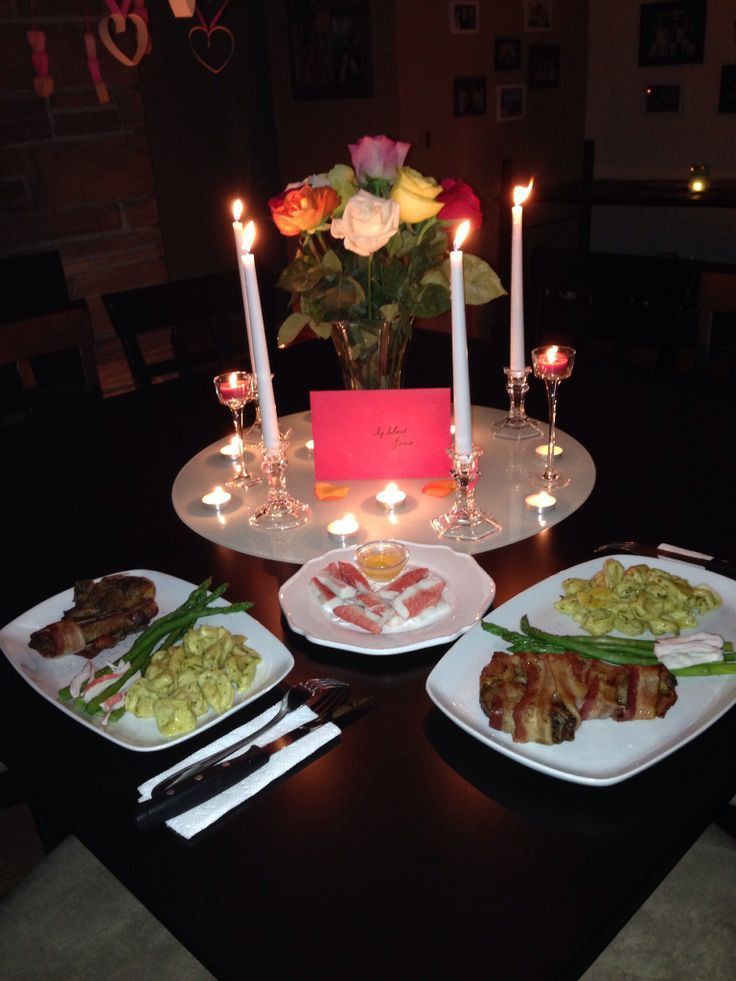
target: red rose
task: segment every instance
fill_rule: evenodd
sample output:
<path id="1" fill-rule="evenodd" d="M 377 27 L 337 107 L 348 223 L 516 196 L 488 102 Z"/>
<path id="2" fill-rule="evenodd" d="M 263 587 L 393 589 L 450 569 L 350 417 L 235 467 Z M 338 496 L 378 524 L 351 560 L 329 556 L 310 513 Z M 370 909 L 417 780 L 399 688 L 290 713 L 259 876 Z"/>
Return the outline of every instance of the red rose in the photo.
<path id="1" fill-rule="evenodd" d="M 482 213 L 479 199 L 468 184 L 462 181 L 449 178 L 441 181 L 442 191 L 436 200 L 444 205 L 438 214 L 439 219 L 445 221 L 456 221 L 469 220 L 475 229 L 480 228 L 482 223 Z"/>
<path id="2" fill-rule="evenodd" d="M 268 201 L 273 219 L 279 230 L 286 236 L 295 236 L 302 232 L 313 232 L 324 223 L 326 219 L 340 203 L 340 196 L 334 189 L 328 186 L 312 187 L 306 184 L 299 188 L 286 191 Z"/>

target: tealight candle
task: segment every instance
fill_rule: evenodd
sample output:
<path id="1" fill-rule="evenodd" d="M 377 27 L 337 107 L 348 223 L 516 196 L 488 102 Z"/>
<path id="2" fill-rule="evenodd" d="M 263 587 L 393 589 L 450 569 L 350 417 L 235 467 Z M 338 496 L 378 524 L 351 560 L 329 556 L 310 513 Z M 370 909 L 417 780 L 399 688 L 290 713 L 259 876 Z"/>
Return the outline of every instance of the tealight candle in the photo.
<path id="1" fill-rule="evenodd" d="M 383 490 L 378 492 L 375 496 L 376 501 L 389 512 L 393 511 L 401 507 L 406 501 L 406 493 L 399 488 L 394 482 L 390 482 Z"/>
<path id="2" fill-rule="evenodd" d="M 538 377 L 545 379 L 564 378 L 568 376 L 568 367 L 569 359 L 566 353 L 560 349 L 558 345 L 551 345 L 541 351 L 536 366 L 536 373 Z"/>
<path id="3" fill-rule="evenodd" d="M 218 510 L 228 504 L 231 499 L 231 494 L 225 490 L 220 486 L 216 486 L 213 490 L 202 497 L 202 501 L 206 506 L 214 508 Z"/>
<path id="4" fill-rule="evenodd" d="M 240 457 L 240 441 L 237 436 L 233 436 L 229 442 L 221 447 L 219 452 L 224 456 L 234 459 Z"/>
<path id="5" fill-rule="evenodd" d="M 535 447 L 535 453 L 542 458 L 546 459 L 548 455 L 548 444 L 543 444 Z M 554 457 L 562 456 L 563 448 L 557 444 L 554 446 L 553 453 Z"/>
<path id="6" fill-rule="evenodd" d="M 546 491 L 543 490 L 537 493 L 529 495 L 525 498 L 525 502 L 527 509 L 535 511 L 540 514 L 555 507 L 558 500 Z"/>
<path id="7" fill-rule="evenodd" d="M 690 168 L 688 186 L 689 190 L 693 193 L 698 194 L 708 190 L 709 184 L 709 173 L 710 169 L 708 165 L 700 164 L 693 164 Z"/>
<path id="8" fill-rule="evenodd" d="M 354 515 L 350 513 L 339 519 L 336 519 L 328 524 L 327 529 L 330 538 L 342 545 L 347 544 L 349 540 L 354 539 L 358 532 L 360 526 Z"/>

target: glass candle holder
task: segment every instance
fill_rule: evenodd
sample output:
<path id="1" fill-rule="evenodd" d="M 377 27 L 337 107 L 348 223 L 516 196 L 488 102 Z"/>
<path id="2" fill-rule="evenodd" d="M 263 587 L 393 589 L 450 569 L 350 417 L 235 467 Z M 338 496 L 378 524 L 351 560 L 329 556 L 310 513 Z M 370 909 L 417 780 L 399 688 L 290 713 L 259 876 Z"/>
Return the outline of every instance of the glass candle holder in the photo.
<path id="1" fill-rule="evenodd" d="M 541 427 L 535 422 L 527 417 L 525 409 L 525 397 L 529 388 L 527 379 L 532 370 L 529 366 L 517 371 L 505 366 L 504 371 L 507 380 L 506 389 L 509 396 L 510 404 L 509 411 L 505 418 L 492 427 L 493 435 L 498 438 L 520 440 L 539 436 L 542 432 Z"/>
<path id="2" fill-rule="evenodd" d="M 692 164 L 689 169 L 688 189 L 691 193 L 698 194 L 702 193 L 708 190 L 710 179 L 710 167 L 706 164 Z"/>
<path id="3" fill-rule="evenodd" d="M 245 406 L 255 399 L 255 377 L 251 373 L 243 371 L 233 371 L 217 375 L 213 380 L 218 399 L 221 403 L 230 409 L 234 425 L 236 454 L 233 458 L 235 463 L 236 474 L 225 485 L 232 488 L 246 488 L 258 483 L 263 479 L 260 475 L 250 473 L 246 466 L 243 427 L 243 414 Z"/>
<path id="4" fill-rule="evenodd" d="M 559 384 L 572 375 L 576 351 L 570 347 L 549 345 L 544 347 L 535 348 L 532 353 L 534 375 L 545 383 L 547 392 L 549 411 L 549 434 L 547 446 L 546 467 L 538 480 L 548 489 L 565 486 L 570 483 L 570 478 L 556 470 L 555 452 L 556 436 L 556 420 Z"/>
<path id="5" fill-rule="evenodd" d="M 474 489 L 479 476 L 478 459 L 483 452 L 480 447 L 474 446 L 470 454 L 456 453 L 453 447 L 448 450 L 452 463 L 451 474 L 455 482 L 455 500 L 452 506 L 447 512 L 432 519 L 431 524 L 438 536 L 461 541 L 480 541 L 501 530 L 501 525 L 488 513 L 480 509 L 475 502 Z"/>
<path id="6" fill-rule="evenodd" d="M 286 489 L 286 470 L 288 465 L 286 455 L 290 440 L 286 437 L 281 439 L 278 447 L 271 449 L 261 443 L 262 461 L 262 470 L 269 487 L 266 502 L 249 519 L 250 525 L 265 530 L 285 530 L 301 526 L 311 519 L 312 512 L 310 506 L 293 497 Z"/>

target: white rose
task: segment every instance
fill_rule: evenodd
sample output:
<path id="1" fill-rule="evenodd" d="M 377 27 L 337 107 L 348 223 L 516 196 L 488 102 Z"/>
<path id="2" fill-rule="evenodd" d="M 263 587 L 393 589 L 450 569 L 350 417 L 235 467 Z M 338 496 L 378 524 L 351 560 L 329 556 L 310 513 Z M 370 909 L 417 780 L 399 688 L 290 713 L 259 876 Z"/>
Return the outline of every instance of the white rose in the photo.
<path id="1" fill-rule="evenodd" d="M 342 218 L 333 218 L 331 225 L 332 237 L 344 239 L 346 248 L 362 256 L 369 256 L 386 244 L 397 231 L 399 226 L 400 209 L 397 202 L 376 196 L 364 190 L 360 190 L 347 201 Z"/>

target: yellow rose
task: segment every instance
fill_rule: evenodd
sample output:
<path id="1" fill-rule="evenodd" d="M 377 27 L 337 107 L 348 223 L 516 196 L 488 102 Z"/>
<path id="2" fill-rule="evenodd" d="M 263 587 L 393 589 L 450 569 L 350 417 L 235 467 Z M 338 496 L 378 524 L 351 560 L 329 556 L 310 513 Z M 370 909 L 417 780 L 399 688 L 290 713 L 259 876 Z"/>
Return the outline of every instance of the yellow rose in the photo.
<path id="1" fill-rule="evenodd" d="M 400 219 L 405 222 L 412 223 L 420 222 L 436 215 L 442 209 L 442 204 L 433 200 L 442 192 L 442 187 L 434 179 L 425 177 L 415 170 L 409 167 L 401 167 L 398 171 L 397 179 L 391 191 L 391 198 L 400 205 Z"/>

